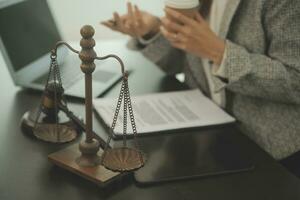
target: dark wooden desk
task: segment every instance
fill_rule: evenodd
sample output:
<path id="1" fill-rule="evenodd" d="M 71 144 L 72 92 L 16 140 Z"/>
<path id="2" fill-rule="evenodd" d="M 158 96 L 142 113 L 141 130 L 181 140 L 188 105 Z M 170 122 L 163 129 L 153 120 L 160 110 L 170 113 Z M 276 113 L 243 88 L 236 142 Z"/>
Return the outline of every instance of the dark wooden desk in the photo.
<path id="1" fill-rule="evenodd" d="M 20 89 L 14 86 L 0 57 L 0 89 L 1 93 L 0 112 L 0 200 L 17 200 L 21 199 L 40 200 L 63 200 L 70 199 L 75 200 L 80 199 L 91 200 L 95 199 L 126 200 L 161 200 L 198 199 L 212 200 L 217 199 L 242 200 L 281 200 L 285 199 L 292 200 L 300 199 L 300 181 L 281 166 L 245 136 L 237 133 L 229 134 L 230 139 L 239 144 L 242 150 L 253 155 L 256 167 L 254 171 L 182 181 L 162 184 L 146 187 L 142 187 L 136 184 L 132 176 L 124 178 L 108 188 L 101 189 L 94 184 L 52 165 L 47 159 L 47 155 L 71 144 L 59 145 L 51 144 L 39 141 L 22 133 L 19 127 L 19 121 L 24 112 L 38 105 L 41 93 Z M 131 94 L 140 94 L 161 91 L 177 90 L 184 87 L 173 78 L 166 77 L 163 73 L 148 62 L 136 67 L 130 78 Z M 84 112 L 83 101 L 70 98 L 70 108 L 82 116 Z M 118 53 L 124 43 L 104 44 L 106 52 L 110 51 Z M 94 128 L 98 134 L 106 138 L 106 133 L 102 126 L 95 119 Z M 117 96 L 119 89 L 118 84 L 104 96 Z M 176 137 L 175 133 L 170 135 L 145 137 L 144 140 L 156 137 Z M 204 130 L 193 130 L 193 132 L 200 132 Z"/>

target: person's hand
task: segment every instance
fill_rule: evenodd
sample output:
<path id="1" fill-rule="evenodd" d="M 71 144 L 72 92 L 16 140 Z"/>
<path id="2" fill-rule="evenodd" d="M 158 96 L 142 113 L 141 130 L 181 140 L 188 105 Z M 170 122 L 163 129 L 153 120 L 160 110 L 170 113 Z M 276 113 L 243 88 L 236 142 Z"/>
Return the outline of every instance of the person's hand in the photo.
<path id="1" fill-rule="evenodd" d="M 156 17 L 148 12 L 142 11 L 135 4 L 134 8 L 130 2 L 129 3 L 128 1 L 127 6 L 128 13 L 124 15 L 120 16 L 117 12 L 114 12 L 114 18 L 110 20 L 102 22 L 100 23 L 111 29 L 131 36 L 136 37 L 142 37 L 146 35 L 147 34 L 153 34 L 153 35 L 159 32 L 160 22 L 159 18 Z"/>
<path id="2" fill-rule="evenodd" d="M 210 28 L 206 21 L 202 17 L 199 13 L 196 14 L 195 19 L 189 18 L 182 14 L 172 9 L 166 8 L 165 11 L 167 15 L 172 17 L 165 18 L 162 19 L 161 33 L 170 41 L 171 45 L 175 47 L 198 56 L 202 58 L 206 58 L 214 62 L 215 64 L 220 65 L 222 61 L 225 48 L 225 42 L 216 35 Z"/>

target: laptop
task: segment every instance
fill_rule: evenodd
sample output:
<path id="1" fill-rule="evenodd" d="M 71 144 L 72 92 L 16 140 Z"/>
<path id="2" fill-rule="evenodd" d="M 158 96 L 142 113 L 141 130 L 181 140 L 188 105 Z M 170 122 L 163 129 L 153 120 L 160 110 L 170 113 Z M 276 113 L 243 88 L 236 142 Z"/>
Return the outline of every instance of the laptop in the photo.
<path id="1" fill-rule="evenodd" d="M 0 2 L 0 49 L 15 85 L 26 88 L 30 88 L 38 90 L 43 90 L 46 82 L 50 64 L 50 52 L 54 47 L 56 43 L 62 39 L 46 0 L 5 0 Z M 84 75 L 80 69 L 80 60 L 78 56 L 64 47 L 58 48 L 58 60 L 64 89 L 66 95 L 83 98 L 85 96 L 84 83 Z M 97 61 L 97 67 L 93 74 L 93 97 L 97 97 L 108 89 L 122 77 L 118 67 L 112 66 L 108 61 Z"/>

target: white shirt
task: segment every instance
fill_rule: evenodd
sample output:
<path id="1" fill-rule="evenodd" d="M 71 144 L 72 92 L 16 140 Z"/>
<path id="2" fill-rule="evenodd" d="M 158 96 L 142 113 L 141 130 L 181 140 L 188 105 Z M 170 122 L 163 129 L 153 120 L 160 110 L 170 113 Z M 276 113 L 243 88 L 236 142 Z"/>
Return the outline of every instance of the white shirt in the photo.
<path id="1" fill-rule="evenodd" d="M 225 93 L 225 89 L 219 92 L 214 92 L 214 87 L 213 76 L 217 75 L 219 76 L 223 76 L 224 72 L 224 63 L 226 59 L 226 50 L 225 50 L 222 62 L 220 66 L 211 66 L 208 59 L 202 59 L 202 63 L 204 68 L 205 74 L 207 78 L 209 88 L 212 100 L 218 105 L 224 108 L 226 103 Z M 219 35 L 219 33 L 226 6 L 227 6 L 228 0 L 213 0 L 210 12 L 208 18 L 208 22 L 210 27 L 215 34 Z"/>

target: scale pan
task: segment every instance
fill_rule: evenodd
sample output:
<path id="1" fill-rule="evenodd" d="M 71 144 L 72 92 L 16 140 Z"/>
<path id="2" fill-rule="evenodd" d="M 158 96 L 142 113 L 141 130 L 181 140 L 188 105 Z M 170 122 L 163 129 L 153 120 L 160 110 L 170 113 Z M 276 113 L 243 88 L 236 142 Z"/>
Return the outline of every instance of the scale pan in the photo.
<path id="1" fill-rule="evenodd" d="M 132 171 L 142 167 L 144 164 L 144 158 L 141 152 L 138 150 L 132 148 L 122 147 L 123 148 L 119 148 L 107 149 L 106 152 L 102 155 L 104 156 L 102 162 L 103 166 L 113 171 L 124 172 L 128 171 Z"/>
<path id="2" fill-rule="evenodd" d="M 63 143 L 68 142 L 74 140 L 77 136 L 78 133 L 77 132 L 75 128 L 67 125 L 59 124 L 37 124 L 35 130 L 34 128 L 33 134 L 38 138 L 45 141 L 55 143 Z"/>

